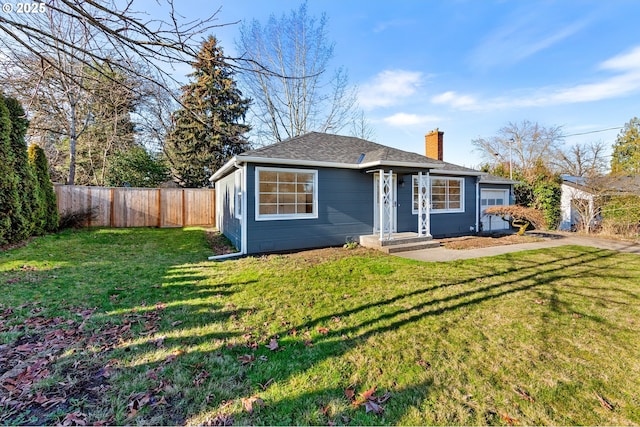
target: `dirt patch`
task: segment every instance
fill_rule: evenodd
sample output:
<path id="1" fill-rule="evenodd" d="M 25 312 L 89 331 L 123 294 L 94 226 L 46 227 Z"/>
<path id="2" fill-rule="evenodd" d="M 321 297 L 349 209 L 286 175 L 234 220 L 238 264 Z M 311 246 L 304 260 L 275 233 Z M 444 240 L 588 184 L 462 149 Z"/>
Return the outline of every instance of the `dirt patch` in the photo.
<path id="1" fill-rule="evenodd" d="M 205 230 L 207 241 L 209 245 L 212 250 L 214 255 L 222 255 L 234 253 L 238 252 L 229 239 L 221 233 L 219 231 L 210 229 L 211 230 Z"/>
<path id="2" fill-rule="evenodd" d="M 463 250 L 468 249 L 475 249 L 487 247 L 539 242 L 544 240 L 543 238 L 525 235 L 509 234 L 507 235 L 501 234 L 496 235 L 478 236 L 469 236 L 445 239 L 438 239 L 446 249 L 452 249 Z"/>

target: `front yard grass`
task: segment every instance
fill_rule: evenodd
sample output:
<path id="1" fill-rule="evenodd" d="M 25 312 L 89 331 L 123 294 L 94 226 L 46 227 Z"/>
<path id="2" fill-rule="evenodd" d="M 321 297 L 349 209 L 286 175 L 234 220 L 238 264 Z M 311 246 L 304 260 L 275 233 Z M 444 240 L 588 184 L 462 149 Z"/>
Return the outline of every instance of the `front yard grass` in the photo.
<path id="1" fill-rule="evenodd" d="M 590 248 L 564 247 L 447 263 L 423 263 L 384 255 L 370 250 L 337 248 L 209 263 L 205 231 L 194 229 L 102 229 L 69 231 L 36 239 L 24 247 L 0 253 L 0 424 L 270 424 L 379 425 L 383 424 L 510 425 L 554 424 L 625 425 L 640 424 L 640 256 Z"/>

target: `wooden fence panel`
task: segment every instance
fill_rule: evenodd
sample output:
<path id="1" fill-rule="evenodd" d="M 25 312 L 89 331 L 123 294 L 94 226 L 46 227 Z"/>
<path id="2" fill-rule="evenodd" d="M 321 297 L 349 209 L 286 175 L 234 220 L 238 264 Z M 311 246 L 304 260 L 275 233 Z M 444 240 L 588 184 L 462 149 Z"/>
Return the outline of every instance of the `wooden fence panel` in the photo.
<path id="1" fill-rule="evenodd" d="M 132 227 L 180 227 L 194 225 L 212 226 L 215 222 L 215 189 L 179 189 L 167 188 L 157 189 L 92 187 L 55 185 L 59 214 L 64 215 L 68 213 L 94 210 L 94 217 L 85 225 L 90 226 Z"/>
<path id="2" fill-rule="evenodd" d="M 162 189 L 161 203 L 162 217 L 161 227 L 183 227 L 183 189 Z"/>
<path id="3" fill-rule="evenodd" d="M 185 216 L 184 223 L 189 226 L 208 225 L 214 223 L 214 216 L 215 194 L 212 190 L 208 191 L 201 191 L 197 189 L 184 189 L 184 210 Z"/>

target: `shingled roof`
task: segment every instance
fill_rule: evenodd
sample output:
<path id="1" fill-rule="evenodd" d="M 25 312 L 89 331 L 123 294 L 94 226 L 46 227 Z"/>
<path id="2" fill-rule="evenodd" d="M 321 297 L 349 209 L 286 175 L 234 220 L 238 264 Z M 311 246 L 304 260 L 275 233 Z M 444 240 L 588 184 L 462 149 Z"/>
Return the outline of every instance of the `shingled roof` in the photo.
<path id="1" fill-rule="evenodd" d="M 481 172 L 414 153 L 386 146 L 355 137 L 337 135 L 314 132 L 303 135 L 253 150 L 247 151 L 238 155 L 229 163 L 215 173 L 212 179 L 217 179 L 225 175 L 234 163 L 252 162 L 257 163 L 269 163 L 293 165 L 308 165 L 342 167 L 356 169 L 369 169 L 382 166 L 389 167 L 424 169 L 429 169 L 435 172 L 444 173 L 470 175 L 483 175 Z"/>

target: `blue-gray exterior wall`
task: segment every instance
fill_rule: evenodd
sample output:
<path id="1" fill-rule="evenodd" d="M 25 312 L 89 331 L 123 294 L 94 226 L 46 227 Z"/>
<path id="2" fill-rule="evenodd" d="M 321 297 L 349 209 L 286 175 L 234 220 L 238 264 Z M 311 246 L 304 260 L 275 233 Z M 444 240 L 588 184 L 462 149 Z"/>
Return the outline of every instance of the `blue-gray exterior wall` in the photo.
<path id="1" fill-rule="evenodd" d="M 475 232 L 476 220 L 476 176 L 464 177 L 464 212 L 431 213 L 430 218 L 430 224 L 431 234 L 435 237 L 459 236 L 472 234 Z M 398 232 L 417 232 L 418 228 L 417 220 L 417 214 L 412 213 L 413 207 L 413 186 L 412 177 L 414 174 L 399 175 L 398 180 L 404 182 L 404 185 L 398 185 L 398 209 L 397 214 Z M 431 174 L 431 179 L 439 176 Z M 442 177 L 455 178 L 452 176 L 444 176 Z"/>
<path id="2" fill-rule="evenodd" d="M 294 250 L 319 247 L 338 246 L 350 240 L 357 240 L 359 235 L 371 234 L 373 230 L 373 177 L 361 171 L 333 168 L 306 168 L 318 171 L 318 219 L 298 219 L 255 221 L 255 165 L 249 164 L 247 168 L 247 253 L 253 253 Z M 297 165 L 295 169 L 306 169 Z M 270 165 L 260 165 L 266 168 Z M 271 167 L 283 167 L 275 165 Z"/>
<path id="3" fill-rule="evenodd" d="M 241 224 L 240 220 L 235 218 L 235 174 L 232 173 L 215 182 L 216 200 L 216 210 L 217 222 L 219 229 L 233 244 L 237 249 L 241 249 Z"/>
<path id="4" fill-rule="evenodd" d="M 246 254 L 285 251 L 319 247 L 338 246 L 350 240 L 357 240 L 359 235 L 373 234 L 373 207 L 374 199 L 373 174 L 349 169 L 327 168 L 306 168 L 296 165 L 296 169 L 318 170 L 318 218 L 310 219 L 295 219 L 260 221 L 255 220 L 256 197 L 255 190 L 255 164 L 248 164 L 246 168 L 246 196 L 247 242 Z M 467 235 L 475 233 L 476 217 L 476 176 L 465 177 L 464 191 L 465 211 L 458 213 L 431 213 L 431 234 L 436 237 Z M 233 173 L 216 182 L 216 191 L 221 191 L 220 208 L 221 231 L 239 248 L 241 244 L 241 225 L 239 220 L 235 219 L 233 210 L 235 181 Z M 417 215 L 412 212 L 413 195 L 412 174 L 398 174 L 397 197 L 397 232 L 418 232 Z M 263 167 L 287 168 L 279 165 L 259 165 Z M 499 188 L 498 185 L 486 188 Z"/>

